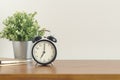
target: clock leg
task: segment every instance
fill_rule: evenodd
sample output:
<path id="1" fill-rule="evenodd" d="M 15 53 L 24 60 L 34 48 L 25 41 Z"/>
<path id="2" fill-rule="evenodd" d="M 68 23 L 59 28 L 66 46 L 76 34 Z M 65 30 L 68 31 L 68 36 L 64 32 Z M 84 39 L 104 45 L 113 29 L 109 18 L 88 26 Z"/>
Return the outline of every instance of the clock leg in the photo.
<path id="1" fill-rule="evenodd" d="M 43 66 L 49 66 L 53 67 L 55 65 L 53 63 L 49 64 L 43 64 L 45 65 L 38 64 L 36 61 L 35 65 L 36 67 Z"/>
<path id="2" fill-rule="evenodd" d="M 54 66 L 53 62 L 52 64 L 51 62 L 51 66 Z"/>
<path id="3" fill-rule="evenodd" d="M 36 68 L 38 65 L 38 63 L 35 63 Z"/>

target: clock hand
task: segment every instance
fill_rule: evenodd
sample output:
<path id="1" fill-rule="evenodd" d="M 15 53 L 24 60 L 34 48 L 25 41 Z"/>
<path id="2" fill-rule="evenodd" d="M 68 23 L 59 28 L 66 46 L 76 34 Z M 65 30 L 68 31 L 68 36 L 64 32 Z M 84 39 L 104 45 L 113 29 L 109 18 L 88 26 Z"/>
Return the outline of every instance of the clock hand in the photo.
<path id="1" fill-rule="evenodd" d="M 40 58 L 42 58 L 45 53 L 44 50 Z"/>
<path id="2" fill-rule="evenodd" d="M 44 44 L 44 50 L 43 48 L 45 54 L 45 42 Z"/>
<path id="3" fill-rule="evenodd" d="M 44 42 L 43 52 L 40 58 L 42 58 L 45 53 L 45 44 Z"/>

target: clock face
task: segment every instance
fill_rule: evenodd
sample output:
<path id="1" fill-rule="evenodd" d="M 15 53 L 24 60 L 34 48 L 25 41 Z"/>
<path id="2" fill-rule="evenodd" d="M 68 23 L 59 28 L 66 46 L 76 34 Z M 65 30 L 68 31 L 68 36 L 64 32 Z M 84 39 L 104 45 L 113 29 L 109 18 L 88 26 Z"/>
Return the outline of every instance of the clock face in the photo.
<path id="1" fill-rule="evenodd" d="M 55 60 L 57 52 L 56 49 L 55 45 L 51 42 L 47 40 L 41 40 L 36 43 L 34 45 L 32 49 L 32 54 L 33 58 L 37 63 L 44 64 L 48 64 Z"/>

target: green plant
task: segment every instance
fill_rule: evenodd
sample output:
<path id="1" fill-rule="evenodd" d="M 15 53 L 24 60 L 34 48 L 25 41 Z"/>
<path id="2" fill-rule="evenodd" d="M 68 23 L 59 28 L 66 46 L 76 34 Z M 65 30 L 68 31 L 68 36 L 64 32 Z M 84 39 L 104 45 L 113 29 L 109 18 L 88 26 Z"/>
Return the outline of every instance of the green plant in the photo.
<path id="1" fill-rule="evenodd" d="M 34 18 L 37 13 L 36 12 L 27 14 L 26 12 L 15 12 L 14 14 L 3 21 L 3 23 L 5 26 L 3 30 L 3 31 L 0 32 L 0 36 L 1 38 L 5 38 L 13 41 L 28 41 L 33 39 L 34 37 L 40 35 L 38 36 L 43 36 L 44 34 L 44 28 L 42 29 L 41 30 L 36 19 L 35 21 L 35 18 Z"/>

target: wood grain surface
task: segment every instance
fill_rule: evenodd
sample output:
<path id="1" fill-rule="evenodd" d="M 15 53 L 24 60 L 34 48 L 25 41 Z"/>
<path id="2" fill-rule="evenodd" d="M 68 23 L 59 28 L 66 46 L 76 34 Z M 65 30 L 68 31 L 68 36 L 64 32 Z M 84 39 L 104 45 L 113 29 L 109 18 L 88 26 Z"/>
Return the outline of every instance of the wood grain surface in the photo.
<path id="1" fill-rule="evenodd" d="M 0 80 L 120 80 L 120 61 L 118 60 L 58 60 L 54 62 L 53 65 L 43 66 L 39 65 L 35 65 L 35 63 L 33 62 L 28 62 L 24 64 L 11 65 L 1 66 L 0 67 Z"/>

